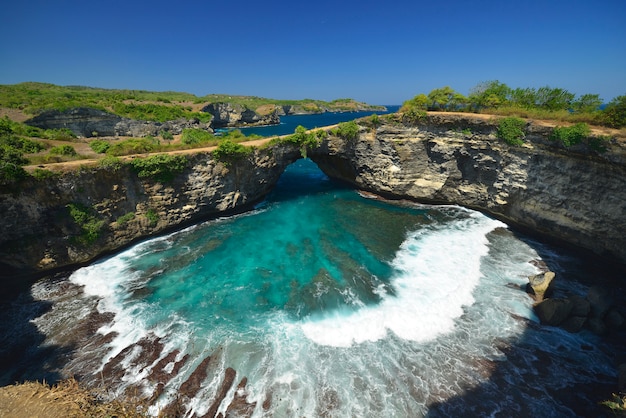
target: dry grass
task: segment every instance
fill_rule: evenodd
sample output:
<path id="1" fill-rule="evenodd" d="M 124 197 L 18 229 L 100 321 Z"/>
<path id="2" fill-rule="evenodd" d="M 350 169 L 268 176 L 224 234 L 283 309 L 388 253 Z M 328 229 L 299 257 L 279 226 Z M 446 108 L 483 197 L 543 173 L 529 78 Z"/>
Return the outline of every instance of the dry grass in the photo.
<path id="1" fill-rule="evenodd" d="M 18 418 L 43 417 L 52 418 L 97 417 L 143 418 L 147 417 L 147 400 L 138 398 L 133 398 L 106 400 L 104 394 L 82 388 L 75 379 L 69 379 L 52 386 L 38 382 L 29 382 L 0 388 L 0 416 Z"/>

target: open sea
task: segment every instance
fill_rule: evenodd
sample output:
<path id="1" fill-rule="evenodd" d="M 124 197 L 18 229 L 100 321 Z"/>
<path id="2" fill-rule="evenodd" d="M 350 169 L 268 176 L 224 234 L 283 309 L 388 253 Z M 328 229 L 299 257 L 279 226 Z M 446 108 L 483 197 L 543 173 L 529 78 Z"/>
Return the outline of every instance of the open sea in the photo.
<path id="1" fill-rule="evenodd" d="M 557 274 L 557 292 L 585 294 L 599 268 L 562 250 L 512 232 L 505 224 L 477 212 L 455 206 L 428 206 L 405 202 L 392 203 L 370 198 L 327 178 L 311 160 L 299 160 L 288 168 L 271 194 L 251 212 L 213 220 L 147 241 L 67 275 L 38 282 L 16 300 L 3 306 L 2 344 L 13 344 L 15 350 L 4 348 L 0 384 L 28 378 L 57 378 L 73 375 L 89 386 L 105 388 L 109 396 L 136 394 L 154 397 L 153 414 L 179 398 L 186 416 L 315 417 L 446 417 L 450 416 L 539 417 L 604 416 L 597 397 L 609 396 L 616 386 L 615 355 L 623 341 L 603 340 L 586 331 L 574 335 L 557 328 L 539 326 L 523 287 L 543 262 Z"/>
<path id="2" fill-rule="evenodd" d="M 347 112 L 327 112 L 318 114 L 298 115 L 288 115 L 280 117 L 280 124 L 276 125 L 247 127 L 241 128 L 232 128 L 239 129 L 245 135 L 276 136 L 293 134 L 297 126 L 301 125 L 308 129 L 334 125 L 343 122 L 345 122 L 375 114 L 380 115 L 397 112 L 401 106 L 395 105 L 387 105 L 385 111 L 369 111 Z M 221 129 L 222 132 L 229 129 Z"/>

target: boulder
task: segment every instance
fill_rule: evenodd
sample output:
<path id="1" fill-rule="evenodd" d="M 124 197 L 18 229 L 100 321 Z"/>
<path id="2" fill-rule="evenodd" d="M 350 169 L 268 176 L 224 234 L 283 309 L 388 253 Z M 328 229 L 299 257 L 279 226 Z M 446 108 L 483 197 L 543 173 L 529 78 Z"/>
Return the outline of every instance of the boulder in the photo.
<path id="1" fill-rule="evenodd" d="M 590 304 L 590 313 L 592 317 L 599 318 L 603 318 L 609 310 L 613 304 L 613 297 L 609 291 L 605 288 L 598 286 L 592 286 L 589 290 L 586 297 Z"/>
<path id="2" fill-rule="evenodd" d="M 605 320 L 607 326 L 611 329 L 617 330 L 622 328 L 626 321 L 623 315 L 619 311 L 614 308 L 611 308 L 606 315 Z"/>
<path id="3" fill-rule="evenodd" d="M 555 276 L 555 272 L 548 271 L 543 273 L 542 273 L 528 277 L 529 281 L 528 292 L 533 296 L 536 301 L 541 302 L 545 297 L 549 296 L 550 286 Z"/>
<path id="4" fill-rule="evenodd" d="M 590 304 L 588 300 L 583 297 L 579 295 L 572 294 L 567 297 L 573 304 L 572 312 L 570 313 L 572 316 L 587 317 L 590 311 Z"/>
<path id="5" fill-rule="evenodd" d="M 589 330 L 595 334 L 600 335 L 605 335 L 608 331 L 608 329 L 606 325 L 602 319 L 595 317 L 590 317 L 586 322 L 586 326 Z"/>
<path id="6" fill-rule="evenodd" d="M 561 323 L 560 327 L 571 333 L 576 333 L 582 330 L 587 318 L 583 316 L 570 316 Z"/>
<path id="7" fill-rule="evenodd" d="M 539 318 L 542 324 L 546 325 L 557 326 L 559 325 L 568 318 L 573 308 L 572 302 L 568 299 L 545 299 L 533 306 L 535 312 Z"/>
<path id="8" fill-rule="evenodd" d="M 619 392 L 626 392 L 626 363 L 623 363 L 618 366 L 618 384 Z"/>

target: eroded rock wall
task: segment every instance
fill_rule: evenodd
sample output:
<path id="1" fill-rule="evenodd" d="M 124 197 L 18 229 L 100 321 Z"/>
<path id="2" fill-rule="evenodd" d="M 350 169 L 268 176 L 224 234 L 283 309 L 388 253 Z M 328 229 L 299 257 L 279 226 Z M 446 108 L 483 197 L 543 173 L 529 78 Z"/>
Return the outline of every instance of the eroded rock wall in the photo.
<path id="1" fill-rule="evenodd" d="M 141 179 L 127 164 L 117 171 L 101 168 L 85 168 L 52 178 L 39 180 L 29 179 L 21 184 L 19 191 L 4 190 L 0 194 L 0 228 L 3 232 L 0 242 L 0 280 L 4 285 L 20 281 L 39 272 L 87 262 L 105 253 L 119 249 L 137 240 L 202 220 L 213 215 L 235 211 L 247 207 L 260 199 L 271 190 L 286 166 L 300 157 L 299 151 L 294 147 L 277 146 L 272 149 L 256 150 L 250 158 L 226 164 L 214 160 L 210 153 L 201 153 L 190 156 L 188 167 L 171 181 L 163 184 L 150 179 Z M 89 244 L 83 239 L 84 231 L 70 215 L 70 204 L 89 209 L 96 222 L 102 222 L 97 239 Z"/>
<path id="2" fill-rule="evenodd" d="M 526 128 L 526 144 L 520 147 L 509 146 L 496 137 L 497 122 L 469 117 L 431 115 L 415 124 L 386 123 L 376 129 L 362 127 L 358 140 L 346 140 L 331 135 L 317 151 L 309 154 L 326 173 L 363 189 L 392 197 L 439 203 L 456 204 L 481 210 L 520 227 L 626 263 L 626 151 L 615 142 L 606 153 L 597 153 L 582 146 L 565 151 L 548 139 L 552 128 L 529 124 Z"/>

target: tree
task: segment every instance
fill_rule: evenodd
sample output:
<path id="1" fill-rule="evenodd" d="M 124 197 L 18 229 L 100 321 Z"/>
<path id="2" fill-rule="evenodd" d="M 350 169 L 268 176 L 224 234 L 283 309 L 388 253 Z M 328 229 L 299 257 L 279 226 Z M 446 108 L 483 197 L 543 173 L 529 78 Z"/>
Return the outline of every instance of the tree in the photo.
<path id="1" fill-rule="evenodd" d="M 449 86 L 446 86 L 442 88 L 434 89 L 428 94 L 428 98 L 430 101 L 430 108 L 433 110 L 447 110 L 456 92 Z"/>
<path id="2" fill-rule="evenodd" d="M 592 112 L 597 111 L 602 104 L 602 100 L 600 98 L 598 94 L 584 94 L 576 100 L 572 102 L 572 108 L 574 112 L 579 113 L 588 113 Z"/>
<path id="3" fill-rule="evenodd" d="M 508 102 L 508 97 L 511 91 L 511 90 L 507 85 L 496 80 L 482 82 L 480 83 L 470 90 L 469 100 L 470 102 L 470 106 L 475 110 L 479 110 L 485 108 L 496 108 L 505 104 Z"/>
<path id="4" fill-rule="evenodd" d="M 619 128 L 626 126 L 626 95 L 622 95 L 615 98 L 608 104 L 603 113 L 603 117 L 602 118 L 607 125 L 612 127 Z"/>
<path id="5" fill-rule="evenodd" d="M 411 110 L 427 110 L 430 103 L 430 99 L 424 93 L 417 95 L 411 99 L 404 102 L 400 111 L 405 112 Z"/>
<path id="6" fill-rule="evenodd" d="M 514 106 L 521 107 L 521 108 L 530 109 L 535 107 L 536 99 L 536 93 L 535 89 L 531 88 L 517 88 L 510 91 L 509 95 L 510 99 L 510 103 Z"/>
<path id="7" fill-rule="evenodd" d="M 566 110 L 570 108 L 575 95 L 564 89 L 558 88 L 550 88 L 549 85 L 538 89 L 536 93 L 536 99 L 535 106 L 549 110 Z"/>

